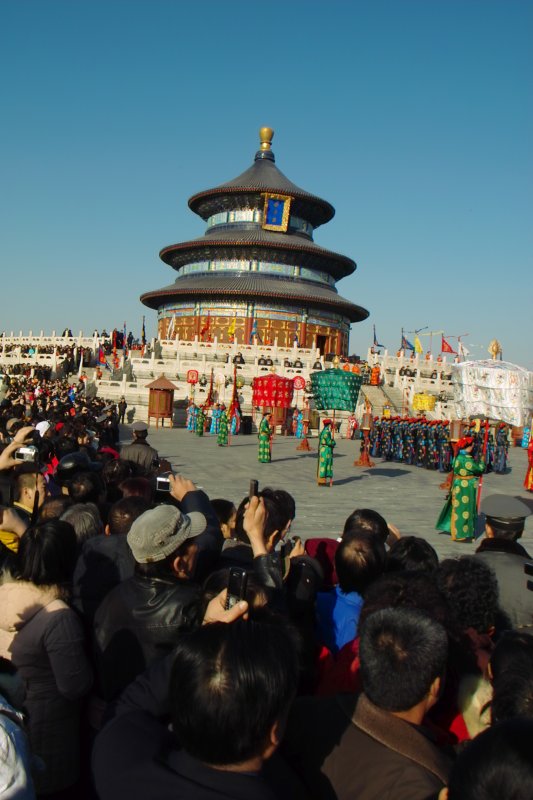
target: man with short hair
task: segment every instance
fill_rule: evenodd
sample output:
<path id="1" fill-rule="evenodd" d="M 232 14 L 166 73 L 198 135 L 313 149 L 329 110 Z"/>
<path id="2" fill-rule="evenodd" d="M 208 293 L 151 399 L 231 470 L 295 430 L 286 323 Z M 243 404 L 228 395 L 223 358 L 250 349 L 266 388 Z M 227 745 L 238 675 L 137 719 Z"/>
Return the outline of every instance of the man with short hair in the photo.
<path id="1" fill-rule="evenodd" d="M 284 625 L 240 619 L 229 624 L 217 623 L 202 626 L 177 642 L 168 695 L 158 681 L 153 688 L 143 675 L 119 701 L 119 714 L 98 734 L 93 754 L 93 775 L 100 800 L 123 797 L 133 800 L 149 797 L 172 800 L 298 800 L 304 796 L 302 788 L 290 771 L 281 765 L 266 773 L 264 766 L 278 747 L 288 712 L 298 684 L 298 662 L 292 636 Z M 172 733 L 157 716 L 162 710 L 157 694 L 166 697 L 164 704 L 172 719 Z"/>
<path id="2" fill-rule="evenodd" d="M 147 443 L 148 426 L 145 422 L 137 421 L 132 426 L 133 441 L 129 444 L 122 446 L 120 452 L 120 459 L 131 463 L 135 468 L 137 475 L 148 477 L 154 475 L 159 466 L 159 459 L 158 452 Z"/>
<path id="3" fill-rule="evenodd" d="M 94 621 L 95 645 L 95 663 L 100 695 L 106 700 L 112 700 L 141 672 L 157 658 L 168 653 L 176 643 L 179 633 L 197 626 L 202 620 L 203 610 L 201 582 L 203 566 L 219 555 L 223 540 L 218 521 L 204 492 L 196 489 L 193 482 L 182 477 L 170 475 L 170 495 L 179 505 L 162 504 L 141 514 L 131 526 L 126 537 L 136 563 L 134 575 L 111 590 L 97 610 Z"/>
<path id="4" fill-rule="evenodd" d="M 484 561 L 494 572 L 498 581 L 499 597 L 499 604 L 515 628 L 531 627 L 533 623 L 533 593 L 527 589 L 528 578 L 524 571 L 524 565 L 533 559 L 518 541 L 523 533 L 526 519 L 532 512 L 524 502 L 517 498 L 499 494 L 486 496 L 481 505 L 481 511 L 485 516 L 485 537 L 476 551 L 476 557 Z"/>
<path id="5" fill-rule="evenodd" d="M 387 608 L 369 615 L 362 627 L 359 652 L 364 693 L 323 698 L 302 698 L 295 703 L 289 720 L 284 751 L 306 784 L 313 798 L 324 800 L 329 798 L 367 800 L 383 797 L 393 797 L 397 800 L 425 800 L 436 795 L 446 782 L 452 762 L 434 743 L 423 725 L 425 715 L 438 700 L 447 658 L 447 636 L 442 626 L 419 611 L 408 608 Z"/>
<path id="6" fill-rule="evenodd" d="M 37 465 L 20 467 L 20 469 L 14 478 L 14 498 L 13 507 L 24 520 L 29 523 L 31 519 L 35 503 L 37 497 L 37 508 L 40 509 L 45 501 L 47 494 L 46 482 L 42 473 Z"/>

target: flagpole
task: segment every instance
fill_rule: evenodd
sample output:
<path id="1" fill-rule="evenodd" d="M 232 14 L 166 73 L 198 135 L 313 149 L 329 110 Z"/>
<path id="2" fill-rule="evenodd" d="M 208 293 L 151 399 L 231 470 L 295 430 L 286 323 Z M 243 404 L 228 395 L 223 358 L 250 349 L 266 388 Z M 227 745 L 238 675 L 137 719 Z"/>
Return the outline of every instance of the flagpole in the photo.
<path id="1" fill-rule="evenodd" d="M 234 364 L 233 373 L 233 385 L 232 398 L 230 408 L 229 424 L 228 441 L 228 446 L 231 446 L 231 435 L 232 420 L 235 415 L 235 409 L 237 394 L 236 377 L 237 379 L 237 368 Z"/>
<path id="2" fill-rule="evenodd" d="M 489 423 L 489 419 L 487 416 L 485 419 L 485 428 L 483 445 L 482 452 L 482 458 L 485 463 L 485 461 L 488 443 L 489 430 L 490 428 Z M 483 482 L 483 472 L 480 476 L 478 483 L 477 498 L 476 508 L 478 513 L 480 507 L 482 490 Z"/>

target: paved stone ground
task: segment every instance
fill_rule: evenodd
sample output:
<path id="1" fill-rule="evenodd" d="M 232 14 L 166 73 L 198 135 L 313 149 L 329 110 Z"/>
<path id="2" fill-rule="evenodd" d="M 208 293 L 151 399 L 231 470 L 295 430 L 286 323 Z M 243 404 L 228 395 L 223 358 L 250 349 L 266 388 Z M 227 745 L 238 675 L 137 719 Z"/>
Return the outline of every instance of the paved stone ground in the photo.
<path id="1" fill-rule="evenodd" d="M 424 537 L 435 547 L 440 557 L 474 552 L 477 545 L 453 543 L 449 536 L 435 532 L 435 522 L 445 499 L 445 492 L 438 488 L 445 476 L 433 471 L 377 459 L 373 469 L 354 467 L 353 463 L 359 456 L 359 441 L 337 440 L 334 464 L 334 484 L 331 488 L 316 486 L 317 438 L 310 439 L 313 452 L 297 452 L 298 439 L 276 436 L 273 447 L 273 461 L 269 464 L 257 463 L 257 435 L 234 437 L 229 448 L 217 447 L 215 436 L 198 437 L 182 429 L 155 429 L 152 425 L 148 440 L 173 466 L 174 470 L 192 479 L 212 497 L 224 497 L 238 503 L 248 491 L 250 478 L 257 478 L 260 486 L 269 486 L 287 489 L 296 498 L 297 516 L 292 531 L 304 539 L 316 535 L 339 536 L 348 515 L 356 508 L 373 508 L 398 527 L 402 533 Z M 502 476 L 491 473 L 484 477 L 483 494 L 501 493 L 523 498 L 533 510 L 533 495 L 523 489 L 528 454 L 520 448 L 511 448 L 510 453 L 510 471 Z M 533 514 L 527 521 L 523 544 L 533 555 Z M 124 425 L 121 435 L 126 442 L 129 438 L 129 427 Z"/>

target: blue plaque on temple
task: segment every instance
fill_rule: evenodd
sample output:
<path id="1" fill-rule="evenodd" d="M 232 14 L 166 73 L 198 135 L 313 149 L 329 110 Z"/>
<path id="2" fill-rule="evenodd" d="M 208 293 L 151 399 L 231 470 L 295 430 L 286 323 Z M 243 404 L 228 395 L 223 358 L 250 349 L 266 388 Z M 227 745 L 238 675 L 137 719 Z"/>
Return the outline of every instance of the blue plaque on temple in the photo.
<path id="1" fill-rule="evenodd" d="M 287 231 L 288 227 L 290 213 L 291 197 L 281 195 L 265 193 L 264 196 L 265 199 L 263 213 L 263 221 L 262 225 L 263 229 L 283 232 Z"/>

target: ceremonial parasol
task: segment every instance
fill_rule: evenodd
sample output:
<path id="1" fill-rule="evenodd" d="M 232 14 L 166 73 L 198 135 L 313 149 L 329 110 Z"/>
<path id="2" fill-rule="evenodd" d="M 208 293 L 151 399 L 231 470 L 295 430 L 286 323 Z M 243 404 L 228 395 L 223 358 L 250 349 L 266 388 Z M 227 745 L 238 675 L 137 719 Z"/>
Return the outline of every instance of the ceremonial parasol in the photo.
<path id="1" fill-rule="evenodd" d="M 362 381 L 361 374 L 350 372 L 335 367 L 327 370 L 313 372 L 310 376 L 315 405 L 318 410 L 333 411 L 333 419 L 337 410 L 343 410 L 351 412 L 355 411 Z"/>
<path id="2" fill-rule="evenodd" d="M 292 379 L 279 376 L 275 374 L 268 375 L 254 378 L 252 387 L 253 393 L 253 406 L 276 408 L 287 408 L 291 406 L 294 386 Z"/>
<path id="3" fill-rule="evenodd" d="M 333 437 L 335 434 L 335 411 L 342 410 L 351 412 L 355 411 L 362 381 L 361 374 L 337 368 L 338 358 L 334 361 L 335 366 L 330 369 L 311 373 L 311 383 L 316 409 L 333 412 L 333 423 L 332 427 Z"/>

